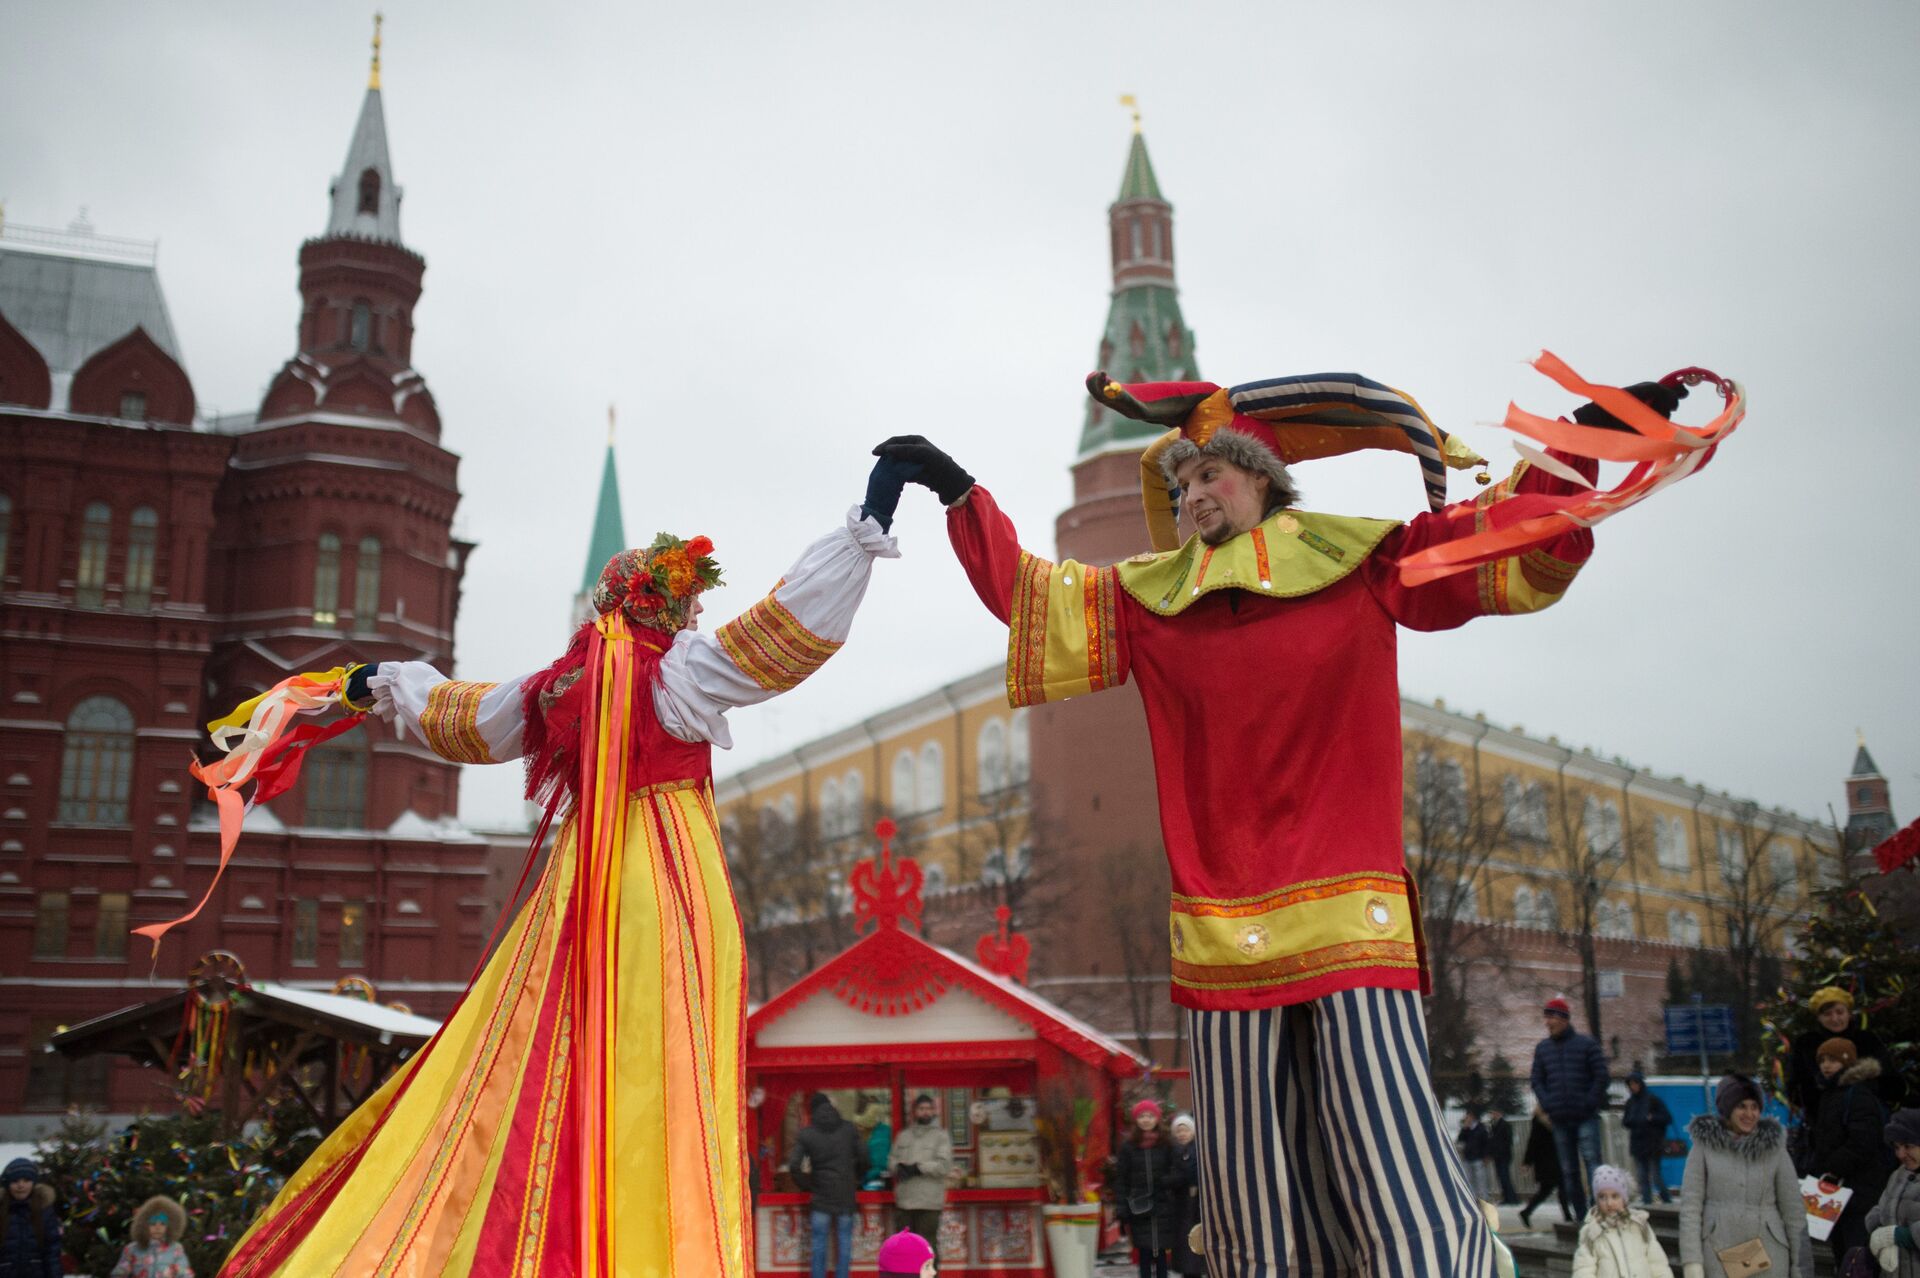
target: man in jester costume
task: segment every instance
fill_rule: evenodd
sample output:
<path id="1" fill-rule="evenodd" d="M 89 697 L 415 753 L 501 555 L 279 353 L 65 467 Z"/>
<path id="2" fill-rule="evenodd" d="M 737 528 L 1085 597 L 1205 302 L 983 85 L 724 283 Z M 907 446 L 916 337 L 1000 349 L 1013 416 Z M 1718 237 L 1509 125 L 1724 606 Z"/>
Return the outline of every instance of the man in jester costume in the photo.
<path id="1" fill-rule="evenodd" d="M 592 597 L 598 616 L 580 627 L 564 655 L 546 669 L 502 683 L 449 680 L 424 662 L 366 664 L 289 680 L 213 726 L 225 758 L 192 767 L 221 809 L 224 867 L 247 807 L 285 789 L 309 747 L 375 713 L 456 763 L 526 762 L 529 795 L 546 810 L 535 850 L 552 822 L 553 851 L 519 911 L 441 1031 L 319 1147 L 230 1254 L 223 1275 L 480 1275 L 695 1278 L 752 1273 L 753 1246 L 743 1129 L 744 949 L 715 814 L 709 752 L 731 744 L 726 714 L 797 686 L 844 644 L 876 558 L 898 555 L 888 530 L 907 467 L 884 461 L 874 468 L 865 503 L 804 551 L 772 592 L 711 634 L 697 628 L 701 594 L 721 580 L 711 541 L 666 536 L 610 560 Z M 296 727 L 296 718 L 344 709 L 348 717 Z M 170 924 L 144 929 L 157 942 Z"/>
<path id="2" fill-rule="evenodd" d="M 950 539 L 981 601 L 1009 627 L 1007 690 L 1013 706 L 1068 699 L 1135 681 L 1145 703 L 1172 886 L 1170 932 L 1173 997 L 1190 1016 L 1205 1258 L 1215 1278 L 1366 1274 L 1432 1278 L 1514 1272 L 1467 1183 L 1430 1086 L 1421 993 L 1427 986 L 1419 909 L 1404 862 L 1396 629 L 1445 630 L 1479 616 L 1530 613 L 1557 603 L 1592 551 L 1591 525 L 1699 468 L 1744 412 L 1736 386 L 1694 369 L 1626 389 L 1588 384 L 1549 354 L 1535 365 L 1591 401 L 1567 423 L 1510 409 L 1506 425 L 1534 439 L 1510 477 L 1469 503 L 1445 504 L 1444 468 L 1484 464 L 1402 393 L 1351 373 L 1279 378 L 1224 389 L 1206 382 L 1120 386 L 1095 373 L 1088 389 L 1104 406 L 1169 428 L 1143 455 L 1142 489 L 1155 551 L 1113 566 L 1047 561 L 1022 549 L 1011 521 L 957 463 L 922 437 L 895 437 L 874 451 L 906 465 L 946 503 Z M 1297 510 L 1289 463 L 1376 446 L 1417 455 L 1432 508 L 1405 523 Z M 1704 430 L 1668 420 L 1690 382 L 1719 386 L 1726 409 Z M 1636 463 L 1615 489 L 1595 491 L 1599 459 Z"/>

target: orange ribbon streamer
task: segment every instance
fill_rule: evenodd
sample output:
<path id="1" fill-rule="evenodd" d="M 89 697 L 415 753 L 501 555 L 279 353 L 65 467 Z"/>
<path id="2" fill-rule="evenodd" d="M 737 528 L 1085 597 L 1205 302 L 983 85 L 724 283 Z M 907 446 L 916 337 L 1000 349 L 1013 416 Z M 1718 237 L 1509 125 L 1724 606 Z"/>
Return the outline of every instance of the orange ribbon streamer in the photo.
<path id="1" fill-rule="evenodd" d="M 237 726 L 230 717 L 210 725 L 212 740 L 225 756 L 209 764 L 195 759 L 189 766 L 189 774 L 204 784 L 217 809 L 220 833 L 220 857 L 214 875 L 200 901 L 187 913 L 170 921 L 137 927 L 132 931 L 153 941 L 153 961 L 157 964 L 160 941 L 168 931 L 195 918 L 208 903 L 233 854 L 249 804 L 241 798 L 240 788 L 250 781 L 274 781 L 280 790 L 290 783 L 283 770 L 298 767 L 297 754 L 291 761 L 282 757 L 288 746 L 309 744 L 294 734 L 294 722 L 300 717 L 326 713 L 340 704 L 345 682 L 345 671 L 335 670 L 320 674 L 309 673 L 292 676 L 246 704 L 251 710 L 245 726 Z"/>
<path id="2" fill-rule="evenodd" d="M 1403 584 L 1419 586 L 1525 550 L 1578 527 L 1591 527 L 1700 470 L 1745 417 L 1745 394 L 1734 381 L 1718 379 L 1724 402 L 1723 410 L 1704 427 L 1689 427 L 1666 420 L 1624 389 L 1588 382 L 1551 352 L 1542 352 L 1531 364 L 1570 392 L 1589 398 L 1629 428 L 1626 432 L 1536 416 L 1510 403 L 1503 425 L 1552 448 L 1597 460 L 1635 463 L 1627 476 L 1614 488 L 1566 495 L 1528 494 L 1495 504 L 1520 517 L 1514 522 L 1429 547 L 1398 560 Z M 1449 518 L 1467 517 L 1472 506 L 1449 508 Z M 1704 380 L 1700 370 L 1689 370 L 1688 381 Z"/>

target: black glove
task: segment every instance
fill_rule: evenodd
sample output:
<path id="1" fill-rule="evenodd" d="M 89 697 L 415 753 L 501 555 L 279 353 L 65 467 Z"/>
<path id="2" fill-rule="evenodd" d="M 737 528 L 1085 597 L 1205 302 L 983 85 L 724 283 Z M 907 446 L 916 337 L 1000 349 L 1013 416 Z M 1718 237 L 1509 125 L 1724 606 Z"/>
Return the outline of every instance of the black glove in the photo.
<path id="1" fill-rule="evenodd" d="M 363 712 L 371 708 L 373 698 L 368 681 L 381 669 L 381 663 L 375 662 L 355 666 L 350 670 L 342 696 L 347 709 Z"/>
<path id="2" fill-rule="evenodd" d="M 897 1167 L 896 1179 L 905 1179 L 919 1176 L 923 1174 L 920 1169 L 918 1164 L 910 1163 L 902 1163 Z"/>
<path id="3" fill-rule="evenodd" d="M 965 495 L 975 484 L 974 478 L 960 467 L 951 457 L 920 435 L 904 435 L 890 438 L 874 448 L 873 455 L 919 466 L 918 472 L 908 477 L 912 481 L 931 489 L 945 505 L 950 505 Z"/>
<path id="4" fill-rule="evenodd" d="M 1644 382 L 1621 388 L 1669 420 L 1681 400 L 1687 397 L 1688 391 L 1684 385 L 1668 385 L 1657 382 Z M 1631 428 L 1591 401 L 1573 411 L 1572 419 L 1585 426 L 1629 432 Z"/>
<path id="5" fill-rule="evenodd" d="M 877 522 L 884 531 L 889 531 L 905 483 L 918 477 L 922 467 L 918 464 L 890 457 L 881 457 L 871 469 L 862 511 Z"/>

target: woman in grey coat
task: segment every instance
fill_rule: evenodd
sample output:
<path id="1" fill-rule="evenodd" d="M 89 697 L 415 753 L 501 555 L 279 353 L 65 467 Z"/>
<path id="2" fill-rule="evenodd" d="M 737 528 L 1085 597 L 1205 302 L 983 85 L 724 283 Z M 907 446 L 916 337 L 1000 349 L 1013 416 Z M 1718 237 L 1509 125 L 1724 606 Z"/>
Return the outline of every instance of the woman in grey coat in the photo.
<path id="1" fill-rule="evenodd" d="M 1718 1253 L 1758 1238 L 1771 1264 L 1770 1278 L 1811 1278 L 1810 1248 L 1806 1246 L 1805 1210 L 1779 1121 L 1761 1115 L 1761 1095 L 1755 1082 L 1730 1074 L 1721 1080 L 1715 1098 L 1718 1115 L 1699 1115 L 1688 1127 L 1693 1146 L 1686 1161 L 1681 1200 L 1679 1242 L 1684 1278 L 1727 1278 Z"/>
<path id="2" fill-rule="evenodd" d="M 1865 1223 L 1869 1236 L 1869 1245 L 1882 1269 L 1898 1278 L 1920 1278 L 1920 1109 L 1910 1108 L 1897 1111 L 1885 1128 L 1886 1141 L 1892 1145 L 1900 1166 L 1893 1172 L 1876 1206 L 1868 1213 Z"/>

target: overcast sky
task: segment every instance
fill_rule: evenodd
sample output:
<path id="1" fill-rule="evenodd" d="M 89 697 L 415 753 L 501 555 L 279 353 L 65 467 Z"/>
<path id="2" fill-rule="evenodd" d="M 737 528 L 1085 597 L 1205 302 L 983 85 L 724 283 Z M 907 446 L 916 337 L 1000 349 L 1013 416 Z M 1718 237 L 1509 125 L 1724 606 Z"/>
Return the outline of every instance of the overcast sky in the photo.
<path id="1" fill-rule="evenodd" d="M 742 610 L 863 491 L 869 445 L 896 431 L 928 434 L 990 486 L 1036 551 L 1050 554 L 1110 285 L 1105 224 L 1129 137 L 1117 94 L 1138 93 L 1161 186 L 1175 206 L 1179 283 L 1202 374 L 1220 382 L 1350 369 L 1403 388 L 1506 469 L 1505 403 L 1562 413 L 1575 402 L 1523 363 L 1545 346 L 1594 379 L 1624 383 L 1701 363 L 1748 385 L 1748 422 L 1704 474 L 1605 525 L 1592 564 L 1552 612 L 1401 639 L 1404 692 L 1823 818 L 1864 730 L 1904 820 L 1920 809 L 1920 575 L 1911 538 L 1920 456 L 1909 371 L 1916 361 L 1920 8 L 1910 3 L 1306 4 L 432 4 L 388 2 L 383 90 L 406 242 L 429 262 L 414 351 L 462 460 L 460 531 L 476 540 L 459 627 L 459 672 L 477 678 L 519 674 L 556 654 L 583 565 L 610 399 L 621 406 L 619 462 L 629 536 L 710 534 L 733 584 L 710 601 L 714 618 Z M 295 343 L 297 246 L 320 231 L 365 85 L 369 13 L 347 4 L 165 4 L 9 0 L 0 30 L 0 194 L 10 221 L 63 227 L 83 204 L 100 233 L 159 239 L 161 281 L 203 411 L 251 409 Z M 1001 659 L 1005 636 L 967 591 L 931 498 L 911 490 L 896 527 L 906 557 L 882 564 L 845 652 L 797 693 L 735 716 L 734 770 Z M 1395 454 L 1297 467 L 1309 508 L 1403 518 L 1424 507 L 1413 461 Z M 517 820 L 516 768 L 467 781 L 469 821 Z"/>

